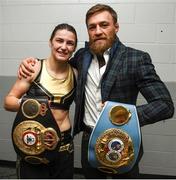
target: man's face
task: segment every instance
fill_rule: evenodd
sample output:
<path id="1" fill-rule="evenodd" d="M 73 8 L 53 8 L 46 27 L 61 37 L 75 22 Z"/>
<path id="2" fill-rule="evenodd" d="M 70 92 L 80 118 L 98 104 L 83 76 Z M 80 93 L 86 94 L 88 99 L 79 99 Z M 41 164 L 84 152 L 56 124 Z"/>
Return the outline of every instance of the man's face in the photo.
<path id="1" fill-rule="evenodd" d="M 102 12 L 98 12 L 93 15 L 89 18 L 87 22 L 87 26 L 89 37 L 89 43 L 91 51 L 96 54 L 103 54 L 107 49 L 111 47 L 115 39 L 117 33 L 119 29 L 118 23 L 114 24 L 114 23 L 113 19 L 111 15 L 108 11 L 104 11 Z"/>

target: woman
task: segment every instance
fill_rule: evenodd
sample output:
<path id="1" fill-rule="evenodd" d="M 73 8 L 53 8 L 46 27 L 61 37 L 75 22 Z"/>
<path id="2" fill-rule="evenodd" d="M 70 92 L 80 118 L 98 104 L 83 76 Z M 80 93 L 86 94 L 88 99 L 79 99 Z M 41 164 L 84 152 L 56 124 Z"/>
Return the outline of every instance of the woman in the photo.
<path id="1" fill-rule="evenodd" d="M 26 159 L 20 157 L 17 162 L 18 177 L 21 178 L 68 178 L 66 179 L 73 178 L 73 143 L 71 135 L 71 123 L 69 117 L 69 108 L 73 100 L 76 82 L 76 78 L 75 78 L 77 74 L 76 70 L 71 67 L 68 62 L 76 48 L 77 42 L 77 35 L 75 29 L 71 26 L 67 24 L 60 24 L 55 27 L 52 33 L 50 38 L 49 45 L 51 49 L 51 53 L 48 58 L 42 60 L 38 60 L 34 65 L 35 73 L 30 77 L 21 79 L 17 79 L 15 83 L 8 94 L 5 98 L 4 104 L 4 108 L 9 111 L 19 111 L 21 102 L 22 98 L 26 93 L 28 97 L 38 98 L 42 96 L 47 97 L 49 106 L 48 106 L 52 113 L 53 118 L 56 123 L 57 129 L 60 133 L 60 137 L 57 139 L 60 144 L 59 148 L 57 151 L 57 156 L 51 161 L 42 161 L 36 164 L 32 164 Z M 47 143 L 48 149 L 52 146 L 52 142 L 46 138 L 45 146 Z M 43 116 L 43 118 L 48 125 L 52 122 L 50 118 L 45 119 Z M 30 140 L 30 144 L 32 142 L 28 135 L 27 137 L 27 141 Z M 27 148 L 30 145 L 28 141 Z"/>

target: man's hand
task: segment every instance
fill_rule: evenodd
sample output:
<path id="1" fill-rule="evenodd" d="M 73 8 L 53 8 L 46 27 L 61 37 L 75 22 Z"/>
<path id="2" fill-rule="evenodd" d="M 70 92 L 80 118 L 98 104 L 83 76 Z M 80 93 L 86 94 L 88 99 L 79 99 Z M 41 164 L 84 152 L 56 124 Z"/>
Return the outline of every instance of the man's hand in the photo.
<path id="1" fill-rule="evenodd" d="M 17 74 L 19 79 L 26 78 L 32 76 L 32 73 L 34 73 L 34 66 L 36 63 L 37 59 L 36 59 L 32 57 L 28 57 L 30 58 L 23 59 L 22 62 L 19 67 L 18 72 Z"/>

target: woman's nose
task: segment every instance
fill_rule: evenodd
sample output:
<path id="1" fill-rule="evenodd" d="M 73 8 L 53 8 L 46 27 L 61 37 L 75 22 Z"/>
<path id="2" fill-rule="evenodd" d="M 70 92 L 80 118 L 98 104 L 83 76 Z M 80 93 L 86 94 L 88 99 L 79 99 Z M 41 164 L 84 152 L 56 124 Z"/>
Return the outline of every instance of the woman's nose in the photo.
<path id="1" fill-rule="evenodd" d="M 61 47 L 62 49 L 66 49 L 67 47 L 66 43 L 62 43 Z"/>

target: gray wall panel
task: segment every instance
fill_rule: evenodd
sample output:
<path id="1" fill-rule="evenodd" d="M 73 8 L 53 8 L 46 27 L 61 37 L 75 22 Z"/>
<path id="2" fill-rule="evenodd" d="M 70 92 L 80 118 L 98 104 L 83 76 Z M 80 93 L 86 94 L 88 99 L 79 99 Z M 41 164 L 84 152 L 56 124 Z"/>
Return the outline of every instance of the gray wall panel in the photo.
<path id="1" fill-rule="evenodd" d="M 176 157 L 176 133 L 175 129 L 176 125 L 175 115 L 173 119 L 158 122 L 154 124 L 148 125 L 142 128 L 142 132 L 144 148 L 144 155 L 140 164 L 141 173 L 145 172 L 147 174 L 146 169 L 150 169 L 154 174 L 155 170 L 160 171 L 154 167 L 161 165 L 160 169 L 168 168 L 172 168 L 176 167 L 176 161 L 171 161 L 172 157 Z M 0 160 L 16 160 L 16 155 L 13 149 L 11 138 L 11 129 L 14 118 L 16 113 L 10 112 L 5 111 L 2 107 L 3 107 L 3 99 L 6 94 L 9 90 L 12 85 L 15 81 L 16 77 L 4 77 L 0 76 L 0 84 L 3 85 L 0 94 L 1 101 L 0 106 L 1 107 L 0 112 L 1 121 L 0 122 L 0 148 Z M 81 137 L 82 133 L 78 134 L 80 135 L 75 136 L 74 140 L 75 146 L 75 167 L 81 168 L 81 150 L 80 152 L 81 144 Z M 172 95 L 175 105 L 176 103 L 175 99 L 176 93 L 176 83 L 172 82 L 167 82 L 166 84 L 168 88 Z M 70 116 L 73 125 L 74 111 L 75 104 L 74 106 L 74 102 L 70 110 Z M 139 104 L 145 103 L 145 101 L 141 95 L 140 95 L 138 99 Z M 168 159 L 168 163 L 162 163 L 164 162 Z M 163 171 L 167 174 L 166 170 Z"/>

